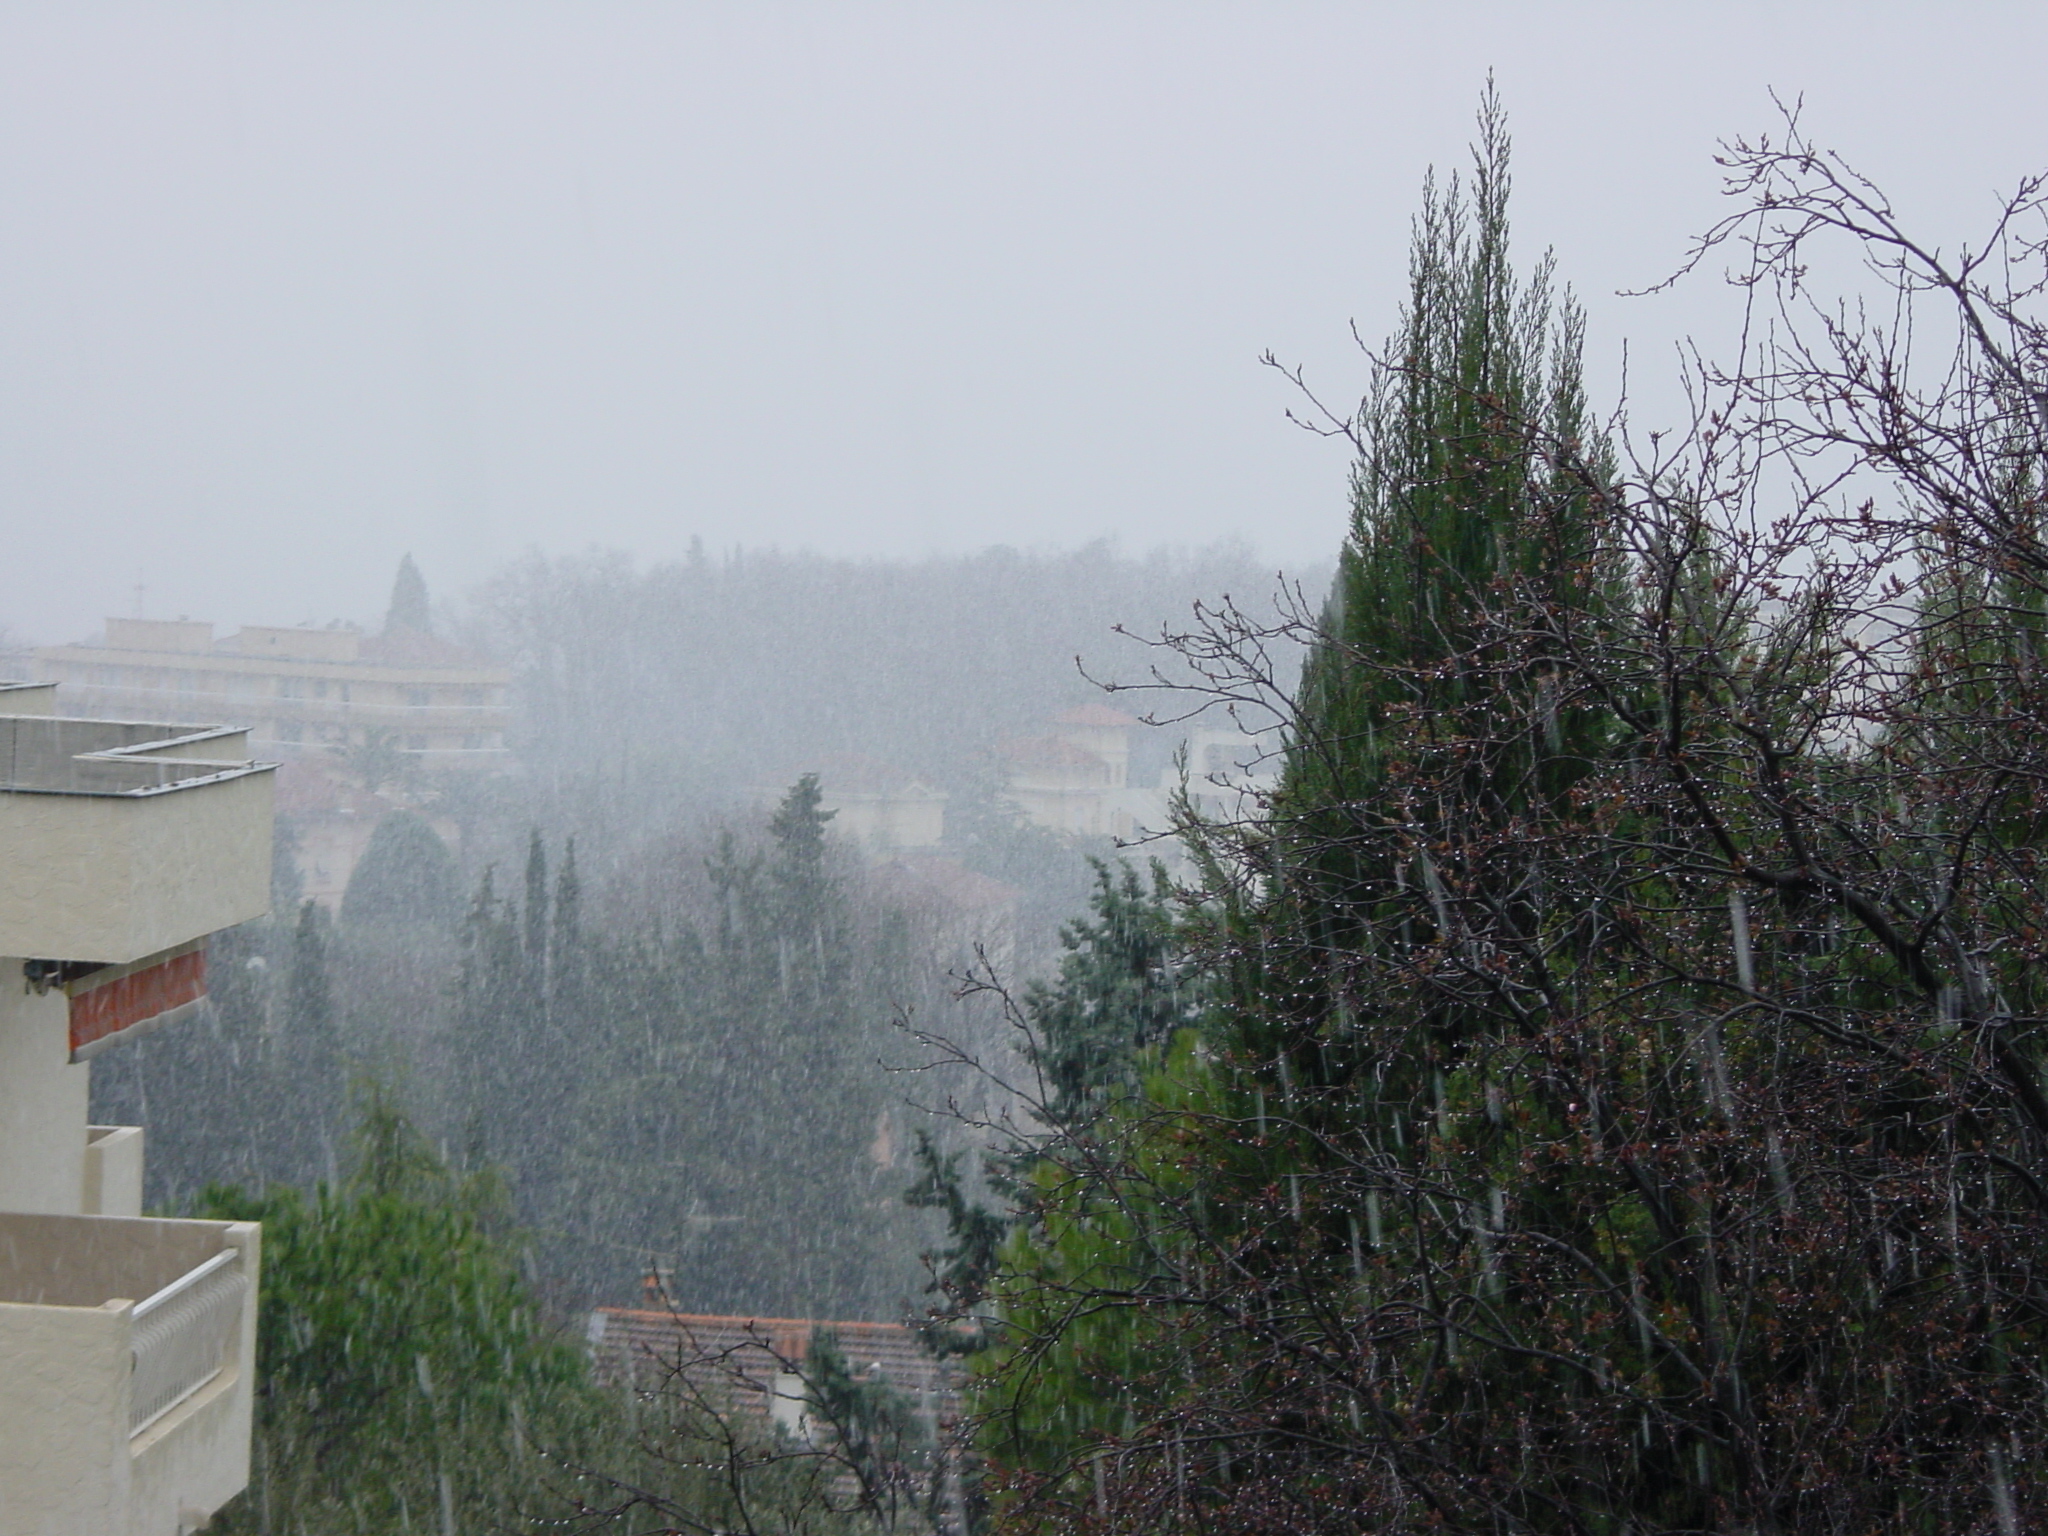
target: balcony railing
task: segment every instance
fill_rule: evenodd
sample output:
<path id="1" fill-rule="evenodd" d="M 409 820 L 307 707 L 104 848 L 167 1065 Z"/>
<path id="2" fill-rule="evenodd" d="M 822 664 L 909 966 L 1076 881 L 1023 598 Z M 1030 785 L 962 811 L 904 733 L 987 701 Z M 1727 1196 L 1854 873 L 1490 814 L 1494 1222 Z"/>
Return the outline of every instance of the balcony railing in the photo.
<path id="1" fill-rule="evenodd" d="M 230 1249 L 215 1255 L 135 1306 L 132 1316 L 133 1381 L 131 1391 L 130 1433 L 137 1436 L 216 1378 L 232 1361 L 248 1285 L 239 1249 Z"/>
<path id="2" fill-rule="evenodd" d="M 112 1536 L 160 1536 L 196 1528 L 248 1483 L 260 1234 L 253 1224 L 137 1218 L 0 1213 L 0 1532 L 105 1532 Z"/>

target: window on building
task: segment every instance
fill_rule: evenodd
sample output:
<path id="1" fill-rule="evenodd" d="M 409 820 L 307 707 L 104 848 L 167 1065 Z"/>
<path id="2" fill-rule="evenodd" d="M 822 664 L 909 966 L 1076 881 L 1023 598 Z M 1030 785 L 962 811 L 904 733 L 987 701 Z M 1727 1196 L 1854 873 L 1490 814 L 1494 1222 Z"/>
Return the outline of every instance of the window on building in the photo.
<path id="1" fill-rule="evenodd" d="M 425 751 L 428 745 L 427 738 L 424 734 L 412 734 L 407 737 L 406 742 L 407 749 L 415 751 Z"/>
<path id="2" fill-rule="evenodd" d="M 426 707 L 430 702 L 429 690 L 425 688 L 406 688 L 405 693 L 407 705 L 414 707 Z"/>
<path id="3" fill-rule="evenodd" d="M 293 718 L 279 721 L 277 733 L 279 741 L 288 744 L 297 744 L 303 742 L 304 730 L 303 723 Z"/>

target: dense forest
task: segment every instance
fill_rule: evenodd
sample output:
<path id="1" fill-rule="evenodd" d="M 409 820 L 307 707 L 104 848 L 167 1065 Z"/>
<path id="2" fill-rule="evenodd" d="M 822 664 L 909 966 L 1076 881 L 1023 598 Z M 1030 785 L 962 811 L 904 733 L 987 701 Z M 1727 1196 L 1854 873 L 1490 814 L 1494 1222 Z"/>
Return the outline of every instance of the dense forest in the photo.
<path id="1" fill-rule="evenodd" d="M 953 995 L 981 946 L 1023 974 L 1044 969 L 1111 840 L 1061 837 L 1029 824 L 1002 800 L 991 751 L 1003 734 L 1029 733 L 1063 705 L 1104 695 L 1076 658 L 1142 682 L 1163 651 L 1114 630 L 1157 636 L 1178 610 L 1280 585 L 1239 550 L 1130 559 L 1099 546 L 1070 555 L 989 554 L 894 565 L 764 554 L 641 570 L 605 557 L 523 564 L 475 596 L 467 628 L 515 665 L 520 770 L 496 779 L 412 780 L 377 830 L 334 913 L 302 898 L 288 817 L 281 821 L 272 916 L 215 942 L 213 1009 L 195 1025 L 109 1058 L 94 1075 L 96 1115 L 150 1127 L 150 1200 L 174 1208 L 214 1181 L 302 1187 L 339 1178 L 357 1096 L 386 1090 L 455 1167 L 503 1171 L 543 1289 L 563 1309 L 639 1299 L 651 1274 L 698 1309 L 895 1318 L 918 1298 L 925 1227 L 900 1205 L 922 1101 L 978 1091 L 967 1078 L 929 1095 L 886 1069 L 912 1059 L 905 1022 L 1001 1048 L 974 1001 Z M 945 843 L 922 859 L 877 859 L 834 831 L 810 766 L 851 752 L 913 771 L 949 789 Z M 1174 732 L 1136 742 L 1134 774 L 1169 771 Z M 409 565 L 393 601 L 426 623 L 426 597 Z"/>

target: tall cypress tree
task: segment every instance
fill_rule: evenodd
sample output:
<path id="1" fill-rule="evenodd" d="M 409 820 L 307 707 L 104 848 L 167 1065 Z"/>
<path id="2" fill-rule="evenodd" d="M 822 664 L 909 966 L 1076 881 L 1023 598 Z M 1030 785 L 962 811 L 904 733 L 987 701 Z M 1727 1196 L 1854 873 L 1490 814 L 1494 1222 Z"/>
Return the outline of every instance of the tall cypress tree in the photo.
<path id="1" fill-rule="evenodd" d="M 516 903 L 497 898 L 494 869 L 486 867 L 465 919 L 458 976 L 455 1042 L 461 1065 L 458 1078 L 468 1156 L 473 1163 L 513 1163 L 525 1131 L 535 1129 L 525 1117 L 524 1099 L 530 1080 L 527 1030 L 531 993 Z"/>
<path id="2" fill-rule="evenodd" d="M 284 1049 L 276 1059 L 283 1076 L 292 1084 L 296 1127 L 289 1156 L 293 1177 L 303 1182 L 312 1177 L 337 1178 L 339 1116 L 344 1099 L 343 1068 L 333 993 L 331 924 L 324 909 L 310 899 L 302 902 L 293 936 L 284 1025 Z"/>
<path id="3" fill-rule="evenodd" d="M 549 899 L 547 857 L 539 829 L 531 829 L 525 870 L 524 955 L 537 983 L 544 987 L 547 961 Z"/>
<path id="4" fill-rule="evenodd" d="M 1331 1090 L 1323 1108 L 1348 1127 L 1360 1112 L 1344 1087 L 1370 1078 L 1374 1103 L 1440 1096 L 1443 1073 L 1478 1020 L 1439 994 L 1394 1036 L 1355 1031 L 1361 1015 L 1387 1019 L 1382 993 L 1452 938 L 1458 901 L 1478 902 L 1531 931 L 1552 920 L 1527 878 L 1525 854 L 1570 814 L 1568 790 L 1598 756 L 1607 728 L 1601 713 L 1564 696 L 1545 635 L 1575 613 L 1593 623 L 1618 594 L 1617 570 L 1601 550 L 1605 451 L 1587 433 L 1580 363 L 1583 323 L 1569 296 L 1555 298 L 1547 255 L 1524 281 L 1509 262 L 1509 142 L 1498 98 L 1487 91 L 1470 185 L 1428 183 L 1414 232 L 1409 301 L 1358 419 L 1350 527 L 1317 649 L 1306 668 L 1264 858 L 1271 877 L 1226 944 L 1237 1005 L 1222 1015 L 1231 1059 L 1254 1091 Z"/>
<path id="5" fill-rule="evenodd" d="M 1384 861 L 1387 828 L 1406 822 L 1423 832 L 1431 812 L 1402 801 L 1396 781 L 1417 752 L 1458 745 L 1470 711 L 1496 708 L 1505 689 L 1544 692 L 1540 657 L 1502 655 L 1478 618 L 1510 596 L 1581 608 L 1608 595 L 1614 577 L 1594 554 L 1604 453 L 1588 438 L 1581 371 L 1583 319 L 1570 297 L 1554 298 L 1549 257 L 1521 281 L 1508 258 L 1509 143 L 1499 101 L 1487 92 L 1469 192 L 1455 177 L 1446 190 L 1429 181 L 1414 232 L 1408 305 L 1358 417 L 1350 528 L 1325 616 L 1325 638 L 1307 664 L 1277 809 L 1278 859 L 1307 884 L 1306 906 L 1339 925 L 1325 936 L 1338 945 L 1379 893 L 1403 880 Z M 1509 818 L 1536 794 L 1557 793 L 1600 728 L 1585 711 L 1558 713 L 1540 697 L 1516 702 L 1538 716 L 1521 749 L 1472 765 L 1472 796 Z"/>
<path id="6" fill-rule="evenodd" d="M 1256 1153 L 1226 1149 L 1224 1185 L 1239 1192 L 1214 1235 L 1249 1247 L 1266 1306 L 1402 1311 L 1415 1326 L 1385 1330 L 1330 1372 L 1300 1372 L 1264 1338 L 1240 1362 L 1250 1398 L 1290 1424 L 1306 1468 L 1318 1463 L 1318 1438 L 1400 1447 L 1433 1434 L 1491 1455 L 1498 1403 L 1545 1390 L 1510 1356 L 1472 1363 L 1459 1308 L 1514 1307 L 1491 1278 L 1487 1232 L 1503 1220 L 1522 1149 L 1510 1135 L 1453 1150 L 1453 1115 L 1478 1102 L 1485 1126 L 1562 1128 L 1571 1113 L 1526 1066 L 1571 978 L 1575 895 L 1543 874 L 1547 853 L 1572 842 L 1573 786 L 1596 766 L 1611 728 L 1603 712 L 1569 693 L 1555 636 L 1601 625 L 1621 589 L 1604 537 L 1606 462 L 1585 421 L 1579 311 L 1554 293 L 1549 258 L 1520 278 L 1509 257 L 1509 139 L 1491 89 L 1482 106 L 1471 182 L 1428 187 L 1415 229 L 1408 303 L 1360 416 L 1350 527 L 1319 647 L 1306 669 L 1267 849 L 1269 877 L 1256 904 L 1225 923 L 1231 974 L 1212 1034 L 1228 1122 L 1257 1130 Z M 1497 963 L 1506 953 L 1542 953 L 1557 990 L 1499 986 Z M 1326 1470 L 1352 1487 L 1378 1455 L 1344 1454 Z M 1266 1467 L 1286 1483 L 1314 1475 L 1281 1460 Z M 1532 1194 L 1520 1216 L 1541 1226 L 1544 1198 Z M 1561 1215 L 1559 1240 L 1581 1239 L 1571 1215 Z"/>
<path id="7" fill-rule="evenodd" d="M 383 629 L 386 637 L 411 632 L 421 634 L 430 633 L 432 627 L 428 594 L 424 579 L 409 552 L 403 558 L 397 572 Z"/>
<path id="8" fill-rule="evenodd" d="M 1607 558 L 1605 464 L 1584 420 L 1578 311 L 1552 294 L 1550 262 L 1518 278 L 1508 251 L 1509 144 L 1498 102 L 1487 94 L 1471 183 L 1430 184 L 1415 227 L 1409 300 L 1357 420 L 1350 528 L 1318 647 L 1306 669 L 1273 816 L 1243 847 L 1256 878 L 1220 882 L 1212 927 L 1196 944 L 1214 972 L 1200 1048 L 1169 1055 L 1146 1100 L 1104 1128 L 1114 1154 L 1057 1157 L 1031 1193 L 1036 1218 L 997 1289 L 1014 1330 L 995 1378 L 992 1452 L 1100 1510 L 1112 1503 L 1100 1447 L 1144 1445 L 1114 1503 L 1201 1484 L 1217 1529 L 1346 1529 L 1403 1504 L 1395 1489 L 1433 1440 L 1493 1450 L 1490 1392 L 1519 1402 L 1530 1381 L 1461 1361 L 1457 1309 L 1511 1306 L 1489 1286 L 1487 1223 L 1499 1221 L 1518 1150 L 1502 1137 L 1468 1156 L 1444 1153 L 1452 1113 L 1476 1100 L 1499 1126 L 1564 1115 L 1511 1071 L 1546 1027 L 1541 996 L 1494 981 L 1505 942 L 1571 928 L 1573 895 L 1536 877 L 1535 851 L 1570 841 L 1574 788 L 1605 750 L 1605 717 L 1569 691 L 1555 637 L 1602 623 L 1619 586 Z M 1475 913 L 1491 928 L 1485 940 L 1468 939 Z"/>
<path id="9" fill-rule="evenodd" d="M 574 1019 L 584 1002 L 583 991 L 585 980 L 581 907 L 582 887 L 576 864 L 575 840 L 572 836 L 565 842 L 562 865 L 556 880 L 553 906 L 549 977 L 551 1011 L 563 1019 Z"/>

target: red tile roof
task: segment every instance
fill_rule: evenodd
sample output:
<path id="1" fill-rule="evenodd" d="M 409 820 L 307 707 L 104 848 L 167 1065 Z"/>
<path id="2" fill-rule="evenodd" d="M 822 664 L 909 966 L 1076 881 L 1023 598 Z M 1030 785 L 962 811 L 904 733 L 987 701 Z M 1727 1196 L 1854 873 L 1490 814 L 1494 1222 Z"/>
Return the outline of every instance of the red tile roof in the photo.
<path id="1" fill-rule="evenodd" d="M 821 1331 L 833 1334 L 855 1376 L 877 1373 L 914 1404 L 934 1412 L 941 1424 L 951 1423 L 959 1414 L 961 1374 L 958 1364 L 932 1356 L 906 1324 L 687 1314 L 651 1309 L 599 1308 L 592 1314 L 589 1336 L 594 1368 L 601 1381 L 650 1387 L 679 1376 L 717 1405 L 766 1415 L 777 1375 L 802 1370 L 813 1338 Z"/>

